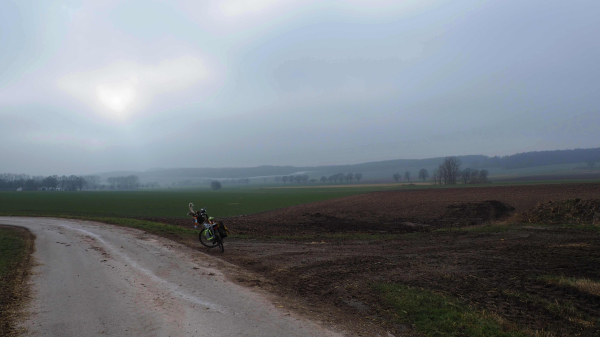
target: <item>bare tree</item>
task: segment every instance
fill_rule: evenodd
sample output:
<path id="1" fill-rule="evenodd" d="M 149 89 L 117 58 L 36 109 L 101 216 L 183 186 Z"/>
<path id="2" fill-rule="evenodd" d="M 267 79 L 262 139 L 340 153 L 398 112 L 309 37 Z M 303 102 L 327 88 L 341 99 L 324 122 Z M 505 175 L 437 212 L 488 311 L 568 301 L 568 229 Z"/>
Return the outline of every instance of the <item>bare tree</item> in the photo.
<path id="1" fill-rule="evenodd" d="M 329 179 L 325 176 L 322 176 L 320 180 L 321 182 L 326 183 L 326 181 Z"/>
<path id="2" fill-rule="evenodd" d="M 429 176 L 429 172 L 425 169 L 423 168 L 419 171 L 418 178 L 423 180 L 424 182 Z"/>
<path id="3" fill-rule="evenodd" d="M 405 179 L 410 183 L 410 175 L 411 175 L 410 171 L 406 171 L 404 175 Z"/>
<path id="4" fill-rule="evenodd" d="M 479 171 L 475 169 L 474 168 L 471 172 L 471 177 L 470 182 L 474 184 L 480 183 L 479 182 Z"/>
<path id="5" fill-rule="evenodd" d="M 288 177 L 291 184 L 292 183 L 295 181 L 295 177 L 292 175 L 291 175 Z"/>
<path id="6" fill-rule="evenodd" d="M 461 161 L 456 157 L 446 157 L 440 167 L 440 171 L 442 172 L 445 185 L 446 184 L 456 184 L 458 173 L 460 169 Z"/>
<path id="7" fill-rule="evenodd" d="M 463 180 L 463 183 L 466 184 L 470 181 L 471 177 L 471 173 L 472 169 L 470 168 L 466 168 L 461 172 L 461 176 Z"/>
<path id="8" fill-rule="evenodd" d="M 363 176 L 362 173 L 356 173 L 354 176 L 359 183 Z"/>
<path id="9" fill-rule="evenodd" d="M 287 176 L 284 176 L 281 178 L 284 184 L 287 182 L 288 178 Z"/>
<path id="10" fill-rule="evenodd" d="M 591 171 L 592 170 L 593 170 L 596 163 L 596 160 L 590 159 L 592 160 L 588 160 L 587 163 L 587 164 Z"/>
<path id="11" fill-rule="evenodd" d="M 277 176 L 273 179 L 275 179 L 275 183 L 276 181 L 277 183 L 281 181 L 281 177 Z"/>
<path id="12" fill-rule="evenodd" d="M 342 173 L 338 173 L 336 174 L 335 174 L 331 177 L 329 178 L 332 178 L 337 184 L 337 182 L 339 179 L 341 184 L 342 183 L 344 179 L 344 174 Z"/>
<path id="13" fill-rule="evenodd" d="M 438 172 L 439 176 L 438 178 L 439 180 L 439 184 L 442 185 L 442 181 L 445 185 L 447 183 L 447 179 L 446 168 L 442 165 L 444 164 L 440 164 L 438 168 Z"/>
<path id="14" fill-rule="evenodd" d="M 349 173 L 345 176 L 345 180 L 348 182 L 352 182 L 353 178 L 354 180 L 354 175 L 353 173 Z"/>
<path id="15" fill-rule="evenodd" d="M 399 182 L 401 175 L 398 173 L 394 173 L 392 177 L 393 177 L 393 179 L 397 182 Z"/>
<path id="16" fill-rule="evenodd" d="M 479 179 L 480 183 L 487 183 L 488 181 L 489 171 L 484 169 L 480 171 L 479 172 Z"/>

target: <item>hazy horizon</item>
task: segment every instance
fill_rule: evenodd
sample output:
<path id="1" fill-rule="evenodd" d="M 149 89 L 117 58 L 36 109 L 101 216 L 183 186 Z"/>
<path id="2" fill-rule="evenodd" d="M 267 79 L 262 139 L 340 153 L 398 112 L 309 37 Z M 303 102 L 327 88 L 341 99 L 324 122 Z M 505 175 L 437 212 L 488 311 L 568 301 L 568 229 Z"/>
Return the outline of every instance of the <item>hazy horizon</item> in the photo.
<path id="1" fill-rule="evenodd" d="M 312 1 L 234 0 L 150 2 L 112 1 L 2 2 L 0 11 L 0 173 L 51 174 L 88 174 L 113 171 L 143 171 L 153 168 L 203 167 L 308 166 L 349 164 L 398 159 L 419 159 L 457 155 L 506 155 L 530 151 L 600 147 L 600 97 L 599 2 L 595 1 L 416 1 Z"/>

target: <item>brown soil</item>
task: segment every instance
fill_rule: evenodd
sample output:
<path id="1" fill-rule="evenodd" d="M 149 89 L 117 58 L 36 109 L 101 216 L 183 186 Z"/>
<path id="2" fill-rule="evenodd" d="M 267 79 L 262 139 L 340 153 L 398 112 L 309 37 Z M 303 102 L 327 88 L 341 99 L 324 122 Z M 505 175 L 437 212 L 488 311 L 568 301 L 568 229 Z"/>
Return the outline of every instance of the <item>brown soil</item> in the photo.
<path id="1" fill-rule="evenodd" d="M 541 203 L 579 198 L 588 199 L 600 198 L 600 184 L 557 184 L 545 185 L 410 190 L 379 192 L 325 201 L 223 220 L 235 235 L 227 240 L 223 259 L 254 272 L 257 278 L 238 279 L 243 283 L 268 289 L 310 308 L 311 314 L 327 322 L 348 328 L 356 334 L 365 336 L 386 335 L 388 331 L 397 336 L 417 334 L 409 322 L 398 322 L 373 289 L 373 284 L 393 282 L 445 293 L 461 299 L 478 309 L 497 315 L 508 326 L 544 336 L 600 336 L 600 297 L 572 287 L 550 283 L 543 277 L 562 276 L 600 281 L 600 236 L 596 226 L 570 228 L 566 227 L 512 224 L 522 213 L 529 212 Z M 149 220 L 191 226 L 190 219 L 154 219 Z M 462 231 L 458 227 L 486 224 L 503 221 L 498 227 L 481 226 Z"/>
<path id="2" fill-rule="evenodd" d="M 500 177 L 493 180 L 497 181 L 507 182 L 532 181 L 546 181 L 569 180 L 600 180 L 600 173 L 592 171 L 582 172 L 566 173 L 556 174 L 534 175 L 527 176 L 507 177 Z"/>

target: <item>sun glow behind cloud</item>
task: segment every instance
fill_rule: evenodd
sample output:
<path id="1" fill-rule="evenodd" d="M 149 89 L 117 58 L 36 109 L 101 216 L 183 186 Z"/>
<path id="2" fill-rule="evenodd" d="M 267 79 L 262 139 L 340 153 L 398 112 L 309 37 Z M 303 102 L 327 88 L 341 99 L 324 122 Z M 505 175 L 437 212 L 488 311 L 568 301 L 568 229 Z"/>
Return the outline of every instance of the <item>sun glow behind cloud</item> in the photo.
<path id="1" fill-rule="evenodd" d="M 132 117 L 147 107 L 154 97 L 167 93 L 186 89 L 200 82 L 208 82 L 210 75 L 203 61 L 198 58 L 190 56 L 165 60 L 156 64 L 141 64 L 136 62 L 124 61 L 116 62 L 100 69 L 70 74 L 61 78 L 58 82 L 59 87 L 68 94 L 89 106 L 97 113 L 107 118 L 124 121 Z"/>
<path id="2" fill-rule="evenodd" d="M 128 81 L 111 85 L 98 84 L 97 89 L 97 97 L 102 104 L 119 115 L 125 112 L 128 107 L 134 102 L 136 92 L 135 91 L 135 87 L 138 82 L 136 77 L 131 77 Z"/>

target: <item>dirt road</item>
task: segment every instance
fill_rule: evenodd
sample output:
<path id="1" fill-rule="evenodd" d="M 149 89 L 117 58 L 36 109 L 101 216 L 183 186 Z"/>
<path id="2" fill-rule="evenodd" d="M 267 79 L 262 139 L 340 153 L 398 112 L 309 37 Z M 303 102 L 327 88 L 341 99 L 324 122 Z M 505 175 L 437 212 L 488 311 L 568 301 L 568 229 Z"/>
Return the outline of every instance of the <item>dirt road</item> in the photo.
<path id="1" fill-rule="evenodd" d="M 277 298 L 267 298 L 265 294 L 252 292 L 229 281 L 215 267 L 219 262 L 203 253 L 137 230 L 87 222 L 56 219 L 0 217 L 0 224 L 26 227 L 36 235 L 35 267 L 31 278 L 33 298 L 28 305 L 29 317 L 23 324 L 31 336 L 276 336 L 342 336 L 314 323 L 301 318 L 286 310 L 288 303 L 277 303 Z"/>

